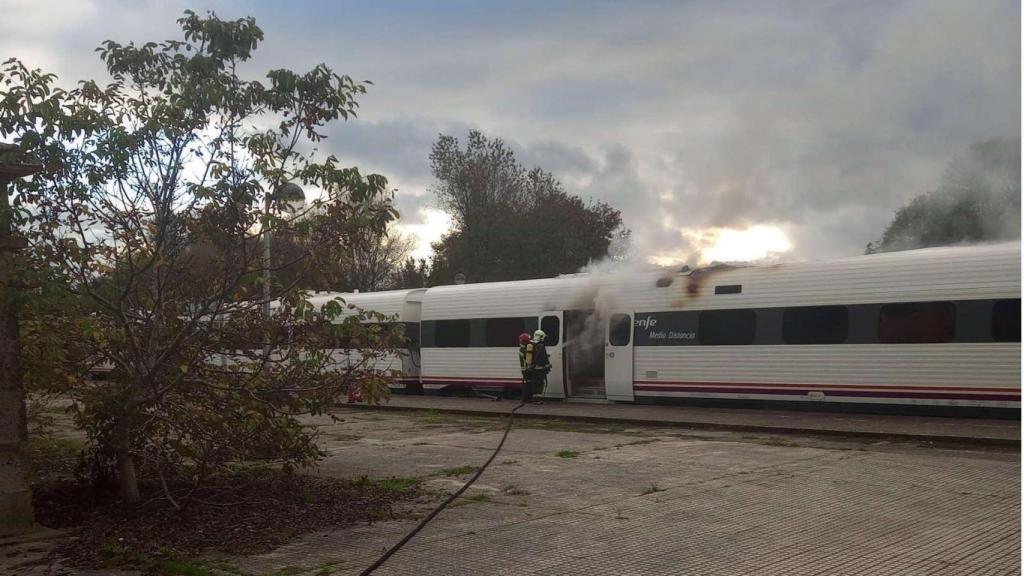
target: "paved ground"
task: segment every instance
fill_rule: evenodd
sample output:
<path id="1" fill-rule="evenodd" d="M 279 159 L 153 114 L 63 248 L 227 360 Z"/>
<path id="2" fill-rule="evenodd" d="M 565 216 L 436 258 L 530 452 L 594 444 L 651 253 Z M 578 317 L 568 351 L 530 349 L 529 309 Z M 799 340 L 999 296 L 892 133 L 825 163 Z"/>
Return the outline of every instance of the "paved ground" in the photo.
<path id="1" fill-rule="evenodd" d="M 848 413 L 654 405 L 560 402 L 556 401 L 537 406 L 531 404 L 519 412 L 534 417 L 568 418 L 600 422 L 609 421 L 680 426 L 692 428 L 742 430 L 759 432 L 870 436 L 951 442 L 981 443 L 1019 446 L 1021 439 L 1021 422 L 1019 416 L 1015 419 L 959 418 L 928 416 L 880 415 Z M 510 409 L 511 400 L 499 403 L 479 398 L 393 395 L 387 404 L 380 407 L 394 409 L 429 409 L 448 412 L 472 414 L 504 413 Z"/>
<path id="2" fill-rule="evenodd" d="M 938 448 L 917 443 L 766 434 L 531 420 L 514 429 L 505 450 L 471 490 L 377 572 L 381 575 L 488 574 L 706 574 L 711 575 L 1020 574 L 1020 456 L 1018 450 Z M 452 491 L 469 476 L 449 469 L 482 463 L 500 437 L 502 420 L 429 412 L 341 410 L 345 423 L 321 422 L 325 446 L 331 454 L 318 473 L 345 476 L 420 476 L 432 490 Z M 413 518 L 309 535 L 265 555 L 231 559 L 240 573 L 356 574 L 416 523 Z"/>

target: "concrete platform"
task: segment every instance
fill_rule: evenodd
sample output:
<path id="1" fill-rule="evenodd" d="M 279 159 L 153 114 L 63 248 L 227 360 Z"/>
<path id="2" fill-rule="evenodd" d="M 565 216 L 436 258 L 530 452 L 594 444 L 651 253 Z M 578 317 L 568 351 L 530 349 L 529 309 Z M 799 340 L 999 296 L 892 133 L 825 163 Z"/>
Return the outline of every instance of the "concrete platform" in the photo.
<path id="1" fill-rule="evenodd" d="M 779 576 L 1020 576 L 1020 452 L 1012 450 L 864 439 L 688 429 L 678 426 L 639 426 L 531 418 L 517 423 L 498 457 L 474 485 L 374 574 L 378 576 L 624 576 L 628 575 Z M 505 428 L 503 418 L 450 414 L 439 411 L 342 409 L 334 412 L 342 421 L 314 418 L 326 456 L 315 473 L 337 477 L 416 477 L 435 499 L 415 504 L 398 519 L 307 534 L 269 552 L 233 559 L 233 575 L 357 576 L 417 523 L 444 496 L 459 488 L 493 452 Z"/>
<path id="2" fill-rule="evenodd" d="M 517 416 L 600 422 L 617 422 L 642 425 L 677 426 L 696 429 L 727 430 L 772 433 L 884 438 L 888 439 L 1011 447 L 1021 447 L 1021 420 L 871 414 L 702 407 L 692 406 L 562 402 L 556 401 L 538 405 L 529 405 L 518 411 Z M 347 407 L 390 410 L 432 410 L 449 413 L 475 415 L 494 415 L 508 413 L 519 400 L 492 401 L 488 399 L 430 396 L 393 395 L 387 403 L 377 406 L 354 404 Z"/>

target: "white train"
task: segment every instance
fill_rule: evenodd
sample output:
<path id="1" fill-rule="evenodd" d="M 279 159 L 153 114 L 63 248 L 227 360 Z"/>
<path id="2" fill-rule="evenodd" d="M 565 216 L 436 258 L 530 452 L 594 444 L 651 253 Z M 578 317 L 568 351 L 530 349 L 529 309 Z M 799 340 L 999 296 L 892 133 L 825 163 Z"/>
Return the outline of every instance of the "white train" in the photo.
<path id="1" fill-rule="evenodd" d="M 626 270 L 526 281 L 474 284 L 377 293 L 324 295 L 317 298 L 341 296 L 351 304 L 397 316 L 413 339 L 410 349 L 389 360 L 391 369 L 402 369 L 403 379 L 395 385 L 428 390 L 456 387 L 495 388 L 520 386 L 515 337 L 540 327 L 547 333 L 552 369 L 544 395 L 549 398 L 598 398 L 622 402 L 671 398 L 689 398 L 971 406 L 1020 408 L 1020 293 L 1021 255 L 1019 242 L 967 247 L 936 248 L 848 258 L 834 261 L 734 267 Z"/>

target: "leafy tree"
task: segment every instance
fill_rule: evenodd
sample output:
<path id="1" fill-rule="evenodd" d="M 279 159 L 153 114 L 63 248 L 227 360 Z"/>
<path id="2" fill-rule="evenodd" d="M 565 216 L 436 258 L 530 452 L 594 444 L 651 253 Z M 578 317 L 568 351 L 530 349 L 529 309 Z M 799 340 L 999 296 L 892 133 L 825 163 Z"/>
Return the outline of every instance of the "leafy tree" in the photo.
<path id="1" fill-rule="evenodd" d="M 347 290 L 357 289 L 361 291 L 372 291 L 396 288 L 395 281 L 401 267 L 414 247 L 412 239 L 394 231 L 387 235 L 382 237 L 370 234 L 358 239 L 350 245 L 346 258 L 342 261 L 347 270 L 346 279 Z"/>
<path id="2" fill-rule="evenodd" d="M 318 159 L 309 151 L 327 123 L 352 117 L 365 86 L 320 64 L 304 74 L 282 69 L 268 71 L 266 82 L 244 79 L 237 70 L 249 60 L 264 36 L 252 18 L 229 20 L 187 12 L 179 21 L 184 39 L 138 45 L 106 41 L 98 51 L 114 81 L 105 86 L 86 80 L 70 91 L 55 86 L 56 78 L 10 59 L 0 67 L 0 134 L 43 162 L 44 171 L 15 185 L 14 206 L 20 228 L 32 243 L 27 261 L 52 299 L 40 297 L 38 309 L 30 309 L 35 349 L 46 348 L 45 331 L 66 330 L 76 341 L 50 361 L 67 368 L 58 376 L 37 371 L 39 383 L 71 398 L 78 422 L 87 432 L 97 461 L 112 468 L 126 501 L 138 501 L 140 467 L 162 479 L 174 473 L 197 483 L 239 460 L 281 461 L 287 466 L 306 464 L 319 457 L 313 433 L 296 419 L 299 415 L 323 413 L 349 387 L 358 386 L 371 399 L 379 398 L 390 375 L 372 368 L 374 360 L 398 346 L 401 336 L 364 325 L 366 320 L 383 318 L 335 303 L 314 310 L 294 282 L 266 281 L 267 273 L 290 263 L 267 260 L 264 250 L 270 240 L 303 233 L 317 239 L 292 256 L 294 261 L 328 258 L 317 247 L 339 245 L 343 235 L 368 229 L 381 234 L 395 215 L 385 177 L 339 166 L 336 158 Z M 306 214 L 290 217 L 276 205 L 272 193 L 291 181 L 323 193 Z M 362 360 L 338 367 L 326 350 L 339 342 L 362 351 Z M 112 369 L 105 381 L 88 380 L 82 363 L 101 363 Z"/>
<path id="3" fill-rule="evenodd" d="M 948 166 L 939 189 L 918 196 L 897 211 L 893 220 L 886 229 L 880 241 L 868 245 L 867 253 L 891 251 L 973 242 L 1005 240 L 1020 238 L 1021 191 L 1020 182 L 1021 159 L 1019 139 L 996 139 L 975 144 L 962 156 L 953 160 Z"/>
<path id="4" fill-rule="evenodd" d="M 283 237 L 274 238 L 275 251 L 272 258 L 276 278 L 283 282 L 290 282 L 303 289 L 321 291 L 338 291 L 342 292 L 387 290 L 395 287 L 396 277 L 413 247 L 413 240 L 394 229 L 383 231 L 350 224 L 334 238 L 326 238 L 316 230 L 301 230 Z M 314 257 L 303 258 L 304 253 Z"/>
<path id="5" fill-rule="evenodd" d="M 417 260 L 410 256 L 405 261 L 401 267 L 395 271 L 392 281 L 393 288 L 398 289 L 403 289 L 422 288 L 427 287 L 429 275 L 429 268 L 425 259 Z"/>
<path id="6" fill-rule="evenodd" d="M 432 172 L 437 182 L 434 188 L 440 207 L 453 216 L 453 230 L 433 246 L 435 255 L 430 278 L 431 284 L 450 283 L 460 273 L 473 282 L 549 277 L 562 273 L 575 272 L 592 260 L 607 257 L 612 239 L 625 236 L 619 211 L 602 202 L 584 203 L 580 198 L 567 194 L 552 174 L 539 168 L 528 170 L 519 164 L 512 151 L 499 139 L 490 140 L 478 131 L 471 131 L 464 149 L 454 137 L 442 135 L 434 145 L 430 157 Z"/>

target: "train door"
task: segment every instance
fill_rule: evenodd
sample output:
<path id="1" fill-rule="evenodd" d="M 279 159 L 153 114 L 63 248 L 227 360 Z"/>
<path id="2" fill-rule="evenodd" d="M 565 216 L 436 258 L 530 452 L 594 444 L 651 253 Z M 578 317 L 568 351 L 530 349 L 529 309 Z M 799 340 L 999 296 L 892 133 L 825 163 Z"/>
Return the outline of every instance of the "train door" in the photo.
<path id="1" fill-rule="evenodd" d="M 547 377 L 547 383 L 542 393 L 543 397 L 550 398 L 565 398 L 564 379 L 564 340 L 562 326 L 562 312 L 545 312 L 539 319 L 540 329 L 546 333 L 545 346 L 548 352 L 551 370 Z"/>
<path id="2" fill-rule="evenodd" d="M 404 324 L 408 346 L 400 352 L 402 363 L 402 380 L 406 392 L 416 394 L 423 394 L 421 375 L 420 323 L 422 304 L 425 289 L 416 289 L 410 291 L 406 296 L 400 317 Z"/>
<path id="3" fill-rule="evenodd" d="M 606 329 L 603 316 L 594 309 L 579 309 L 563 311 L 564 328 L 563 333 L 563 358 L 566 394 L 570 398 L 605 399 L 605 356 Z"/>
<path id="4" fill-rule="evenodd" d="M 608 317 L 605 353 L 605 383 L 606 399 L 616 401 L 634 401 L 633 382 L 633 313 L 628 311 L 613 311 Z"/>

